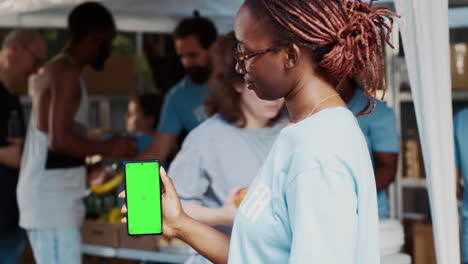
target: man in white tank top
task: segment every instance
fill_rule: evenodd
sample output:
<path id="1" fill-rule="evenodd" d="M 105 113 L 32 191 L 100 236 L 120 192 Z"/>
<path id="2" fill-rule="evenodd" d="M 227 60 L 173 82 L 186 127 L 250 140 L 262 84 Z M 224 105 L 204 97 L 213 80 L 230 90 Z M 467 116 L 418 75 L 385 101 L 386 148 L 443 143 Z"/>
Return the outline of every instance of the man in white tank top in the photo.
<path id="1" fill-rule="evenodd" d="M 110 12 L 101 4 L 89 2 L 79 5 L 73 9 L 68 19 L 69 40 L 63 52 L 47 63 L 34 81 L 33 94 L 33 106 L 22 161 L 17 193 L 20 212 L 20 226 L 27 230 L 29 240 L 37 263 L 42 264 L 81 263 L 81 244 L 80 227 L 84 214 L 82 199 L 85 191 L 85 177 L 84 156 L 94 154 L 100 154 L 113 157 L 132 156 L 136 153 L 135 141 L 118 137 L 106 142 L 90 140 L 86 136 L 86 129 L 89 103 L 86 89 L 81 78 L 82 70 L 89 65 L 98 70 L 102 70 L 111 50 L 111 44 L 116 32 L 113 18 Z"/>

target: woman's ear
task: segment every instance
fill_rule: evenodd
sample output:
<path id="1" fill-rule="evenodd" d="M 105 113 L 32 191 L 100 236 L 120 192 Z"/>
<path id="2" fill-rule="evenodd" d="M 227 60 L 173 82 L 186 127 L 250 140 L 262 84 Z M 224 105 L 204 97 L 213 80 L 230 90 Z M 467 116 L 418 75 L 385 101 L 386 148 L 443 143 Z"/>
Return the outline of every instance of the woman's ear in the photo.
<path id="1" fill-rule="evenodd" d="M 301 51 L 298 45 L 297 45 L 293 43 L 286 47 L 285 50 L 286 57 L 285 58 L 285 67 L 289 69 L 293 68 L 297 65 L 299 60 L 299 56 L 301 55 Z"/>

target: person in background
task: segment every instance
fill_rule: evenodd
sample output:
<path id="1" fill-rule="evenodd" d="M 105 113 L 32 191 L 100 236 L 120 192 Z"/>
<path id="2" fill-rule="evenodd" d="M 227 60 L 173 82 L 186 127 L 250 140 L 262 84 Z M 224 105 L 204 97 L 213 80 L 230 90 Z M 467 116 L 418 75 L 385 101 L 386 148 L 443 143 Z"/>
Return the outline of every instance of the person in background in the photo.
<path id="1" fill-rule="evenodd" d="M 152 145 L 143 153 L 135 159 L 157 159 L 163 163 L 167 162 L 169 158 L 177 152 L 178 146 L 178 137 L 184 132 L 189 132 L 206 119 L 206 114 L 203 107 L 203 103 L 209 88 L 208 81 L 212 68 L 210 64 L 209 55 L 209 49 L 215 41 L 217 37 L 217 31 L 213 23 L 209 20 L 199 16 L 197 12 L 194 17 L 182 20 L 177 26 L 173 34 L 175 41 L 176 52 L 180 57 L 182 64 L 186 71 L 187 75 L 166 94 L 164 101 L 157 130 L 154 135 Z"/>
<path id="2" fill-rule="evenodd" d="M 153 131 L 159 117 L 159 110 L 156 103 L 160 97 L 155 94 L 142 94 L 133 97 L 129 102 L 126 114 L 125 113 L 126 131 L 122 136 L 135 137 L 137 140 L 137 149 L 138 153 L 141 153 L 151 145 Z"/>
<path id="3" fill-rule="evenodd" d="M 136 95 L 131 98 L 127 106 L 127 111 L 124 116 L 125 126 L 125 131 L 114 133 L 106 133 L 100 129 L 95 130 L 90 132 L 90 137 L 94 139 L 105 140 L 111 139 L 114 135 L 135 138 L 137 143 L 137 152 L 140 153 L 151 145 L 154 128 L 159 118 L 159 110 L 156 102 L 160 101 L 160 96 L 155 94 L 147 93 L 146 94 Z"/>
<path id="4" fill-rule="evenodd" d="M 152 133 L 159 117 L 159 110 L 157 102 L 161 100 L 159 95 L 151 94 L 147 93 L 147 94 L 136 95 L 130 99 L 127 107 L 127 111 L 124 116 L 126 131 L 110 134 L 106 134 L 99 130 L 93 131 L 91 136 L 95 139 L 106 140 L 110 140 L 114 136 L 119 136 L 133 138 L 136 140 L 137 146 L 137 153 L 140 153 L 149 147 L 152 141 Z M 93 185 L 99 185 L 110 179 L 116 172 L 112 173 L 106 170 L 104 165 L 101 158 L 101 160 L 91 165 L 87 165 L 88 184 Z M 124 190 L 124 184 L 121 184 L 117 190 Z M 122 165 L 123 162 L 120 158 L 117 164 Z M 117 168 L 120 170 L 121 166 Z"/>
<path id="5" fill-rule="evenodd" d="M 370 113 L 366 115 L 358 115 L 357 120 L 362 131 L 366 139 L 373 164 L 376 182 L 379 218 L 384 219 L 390 217 L 390 213 L 388 193 L 388 187 L 394 181 L 397 171 L 398 161 L 398 157 L 400 150 L 400 142 L 395 113 L 384 101 L 376 100 L 375 109 Z M 338 91 L 350 110 L 356 115 L 362 110 L 365 109 L 368 102 L 363 90 L 354 79 L 348 79 L 343 82 Z M 375 99 L 370 98 L 371 102 Z"/>
<path id="6" fill-rule="evenodd" d="M 454 125 L 456 164 L 460 175 L 463 179 L 464 185 L 464 189 L 462 197 L 462 207 L 461 211 L 462 217 L 462 258 L 464 263 L 467 264 L 468 262 L 468 193 L 467 189 L 468 183 L 468 119 L 468 107 L 456 113 L 454 120 Z"/>
<path id="7" fill-rule="evenodd" d="M 19 170 L 25 133 L 25 125 L 23 113 L 18 94 L 26 85 L 29 76 L 37 71 L 46 59 L 46 44 L 38 32 L 26 29 L 18 29 L 10 32 L 5 36 L 0 54 L 0 182 L 0 264 L 9 264 L 18 263 L 26 241 L 26 235 L 19 225 L 19 215 L 16 194 L 16 190 L 19 174 Z"/>
<path id="8" fill-rule="evenodd" d="M 254 91 L 247 89 L 242 76 L 235 71 L 235 63 L 233 52 L 237 43 L 233 32 L 218 39 L 212 47 L 211 54 L 214 69 L 210 81 L 213 90 L 206 100 L 205 107 L 209 118 L 189 133 L 180 151 L 171 164 L 169 172 L 172 177 L 183 202 L 184 211 L 193 218 L 207 224 L 217 226 L 232 226 L 235 213 L 237 208 L 234 202 L 238 187 L 245 187 L 249 186 L 263 163 L 274 141 L 286 122 L 286 118 L 282 115 L 283 98 L 272 102 L 259 99 Z M 196 254 L 188 263 L 204 263 L 208 261 Z M 217 228 L 228 234 L 232 228 Z"/>
<path id="9" fill-rule="evenodd" d="M 163 233 L 170 237 L 174 236 L 186 242 L 214 263 L 280 263 L 375 264 L 380 262 L 376 184 L 371 160 L 365 138 L 353 113 L 349 110 L 337 91 L 337 84 L 344 78 L 364 77 L 364 92 L 371 101 L 385 77 L 381 62 L 384 58 L 382 45 L 389 42 L 394 14 L 388 8 L 372 6 L 372 2 L 357 0 L 246 0 L 236 15 L 235 32 L 238 43 L 235 54 L 237 71 L 243 74 L 247 87 L 255 91 L 258 97 L 265 100 L 284 99 L 292 123 L 281 131 L 260 170 L 251 185 L 235 217 L 232 234 L 230 238 L 213 228 L 187 215 L 183 209 L 180 199 L 171 179 L 162 168 L 160 174 L 164 189 L 162 197 Z M 373 108 L 371 104 L 360 113 L 372 112 Z M 233 163 L 232 170 L 243 164 Z M 121 212 L 128 211 L 124 205 Z"/>
<path id="10" fill-rule="evenodd" d="M 159 116 L 159 108 L 157 103 L 160 99 L 159 95 L 146 93 L 148 94 L 135 95 L 131 98 L 127 107 L 127 111 L 124 116 L 125 126 L 125 131 L 116 133 L 106 133 L 99 129 L 92 131 L 90 137 L 100 140 L 110 140 L 114 136 L 119 136 L 133 138 L 136 140 L 137 146 L 137 153 L 140 153 L 149 147 L 152 141 L 152 135 Z M 92 165 L 88 165 L 88 179 L 90 184 L 101 184 L 111 177 L 104 168 L 102 162 L 102 160 Z"/>
<path id="11" fill-rule="evenodd" d="M 46 64 L 34 81 L 33 94 L 33 106 L 24 149 L 17 192 L 20 215 L 20 226 L 26 229 L 36 263 L 43 264 L 81 263 L 81 239 L 80 228 L 84 215 L 84 207 L 82 199 L 85 194 L 86 171 L 84 161 L 85 156 L 95 154 L 116 157 L 136 155 L 136 148 L 134 140 L 117 136 L 108 142 L 87 139 L 87 127 L 89 102 L 86 88 L 81 77 L 83 69 L 89 65 L 97 70 L 102 70 L 111 52 L 112 42 L 116 33 L 112 14 L 102 5 L 96 2 L 87 2 L 74 7 L 68 18 L 68 27 L 69 39 L 63 51 Z"/>

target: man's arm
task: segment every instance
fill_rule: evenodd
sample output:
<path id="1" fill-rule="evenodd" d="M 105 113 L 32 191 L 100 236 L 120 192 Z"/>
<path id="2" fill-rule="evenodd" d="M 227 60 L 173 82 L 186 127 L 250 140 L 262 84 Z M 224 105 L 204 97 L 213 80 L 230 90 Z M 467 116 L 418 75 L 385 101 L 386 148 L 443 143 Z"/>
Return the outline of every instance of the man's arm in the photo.
<path id="1" fill-rule="evenodd" d="M 156 132 L 153 137 L 151 145 L 143 152 L 134 159 L 140 160 L 147 159 L 158 159 L 161 163 L 166 161 L 171 155 L 177 151 L 178 147 L 178 140 L 177 135 L 169 133 L 163 132 Z"/>
<path id="2" fill-rule="evenodd" d="M 398 153 L 374 152 L 374 157 L 376 166 L 375 171 L 377 190 L 378 191 L 385 189 L 394 181 L 397 172 L 398 158 Z"/>
<path id="3" fill-rule="evenodd" d="M 400 150 L 400 140 L 397 127 L 396 116 L 393 110 L 383 103 L 379 103 L 374 113 L 371 114 L 370 127 L 370 138 L 372 149 L 372 154 L 374 159 L 376 183 L 377 189 L 379 191 L 385 189 L 394 181 L 397 171 L 398 161 L 398 157 Z"/>
<path id="4" fill-rule="evenodd" d="M 79 80 L 81 74 L 76 69 L 66 67 L 60 71 L 56 71 L 51 78 L 51 86 L 52 92 L 51 105 L 49 109 L 49 120 L 48 124 L 49 142 L 50 147 L 53 151 L 77 157 L 82 157 L 93 154 L 101 154 L 109 156 L 123 156 L 126 154 L 134 154 L 129 142 L 121 138 L 117 138 L 111 141 L 107 142 L 92 140 L 73 134 L 73 129 L 75 125 L 75 115 L 80 104 L 81 92 Z"/>
<path id="5" fill-rule="evenodd" d="M 20 167 L 22 151 L 23 139 L 16 139 L 12 141 L 10 141 L 11 145 L 5 146 L 0 147 L 0 164 L 1 164 L 10 168 L 18 168 Z"/>
<path id="6" fill-rule="evenodd" d="M 176 92 L 175 92 L 174 88 L 165 96 L 160 115 L 159 123 L 157 129 L 153 136 L 152 144 L 142 153 L 135 159 L 157 159 L 162 163 L 167 161 L 169 157 L 177 151 L 178 147 L 178 136 L 184 128 L 179 114 L 178 107 L 179 104 Z"/>

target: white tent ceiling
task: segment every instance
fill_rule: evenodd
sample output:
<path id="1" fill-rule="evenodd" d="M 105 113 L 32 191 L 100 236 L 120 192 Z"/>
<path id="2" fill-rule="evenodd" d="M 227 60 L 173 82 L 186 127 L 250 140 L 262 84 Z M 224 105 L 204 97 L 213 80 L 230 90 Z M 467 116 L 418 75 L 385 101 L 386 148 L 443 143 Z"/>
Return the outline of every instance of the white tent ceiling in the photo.
<path id="1" fill-rule="evenodd" d="M 192 15 L 194 9 L 199 10 L 202 15 L 213 19 L 221 32 L 226 32 L 232 29 L 233 17 L 244 0 L 99 0 L 111 10 L 116 19 L 118 29 L 122 31 L 153 32 L 171 32 L 176 24 L 180 19 Z M 61 28 L 66 26 L 66 18 L 70 10 L 77 4 L 87 0 L 0 0 L 0 27 L 16 27 Z M 468 27 L 468 7 L 462 7 L 460 8 L 452 8 L 449 12 L 449 23 L 450 27 Z M 391 4 L 393 0 L 380 0 L 378 4 Z"/>
<path id="2" fill-rule="evenodd" d="M 155 32 L 171 32 L 178 21 L 183 17 L 192 16 L 194 9 L 199 10 L 202 16 L 206 16 L 214 20 L 221 32 L 225 32 L 232 29 L 233 17 L 244 0 L 102 0 L 99 1 L 109 8 L 115 16 L 118 29 L 124 31 Z M 0 0 L 0 26 L 7 27 L 65 27 L 66 23 L 66 18 L 71 9 L 78 3 L 86 1 L 83 0 Z"/>

